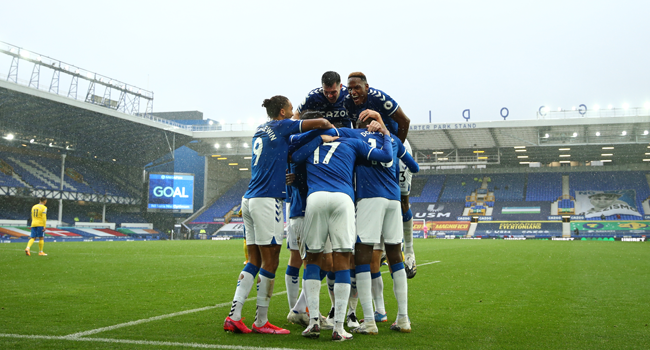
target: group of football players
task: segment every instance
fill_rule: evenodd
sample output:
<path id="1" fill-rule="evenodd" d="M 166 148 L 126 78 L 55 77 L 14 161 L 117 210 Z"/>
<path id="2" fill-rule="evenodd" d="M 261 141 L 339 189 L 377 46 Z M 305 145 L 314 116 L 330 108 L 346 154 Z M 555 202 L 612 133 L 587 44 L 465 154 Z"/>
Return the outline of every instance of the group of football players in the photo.
<path id="1" fill-rule="evenodd" d="M 311 91 L 294 114 L 291 102 L 285 96 L 275 96 L 263 102 L 270 120 L 258 127 L 253 138 L 252 179 L 242 201 L 242 208 L 249 261 L 240 274 L 230 312 L 224 323 L 224 330 L 239 333 L 289 334 L 289 330 L 272 325 L 268 320 L 268 308 L 273 289 L 283 236 L 282 202 L 289 197 L 289 229 L 288 244 L 291 254 L 285 276 L 290 311 L 287 320 L 307 327 L 301 335 L 311 338 L 318 338 L 322 329 L 332 329 L 332 339 L 336 341 L 350 340 L 353 336 L 344 329 L 345 320 L 352 334 L 378 334 L 377 322 L 388 321 L 383 301 L 383 281 L 379 271 L 381 258 L 384 253 L 389 263 L 398 307 L 396 320 L 389 328 L 402 332 L 411 332 L 411 325 L 408 316 L 407 279 L 415 276 L 416 268 L 412 240 L 412 217 L 408 200 L 411 174 L 419 170 L 406 139 L 410 122 L 398 104 L 381 90 L 370 88 L 363 73 L 357 72 L 349 74 L 346 89 L 338 73 L 329 71 L 322 75 L 321 87 Z M 251 330 L 242 322 L 241 311 L 258 273 L 257 313 Z M 319 311 L 321 280 L 326 278 L 332 307 L 326 318 Z M 361 324 L 355 314 L 357 302 L 361 304 L 364 318 Z M 299 294 L 299 268 L 304 265 L 302 290 Z"/>

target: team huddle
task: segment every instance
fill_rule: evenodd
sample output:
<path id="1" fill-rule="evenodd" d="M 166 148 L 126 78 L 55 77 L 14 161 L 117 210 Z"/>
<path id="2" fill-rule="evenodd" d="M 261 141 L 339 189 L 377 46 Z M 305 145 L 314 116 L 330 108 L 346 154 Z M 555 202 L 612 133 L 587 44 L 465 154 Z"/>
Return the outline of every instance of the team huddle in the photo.
<path id="1" fill-rule="evenodd" d="M 343 328 L 346 321 L 350 332 L 360 334 L 378 334 L 377 322 L 388 322 L 383 299 L 383 282 L 379 268 L 383 255 L 388 261 L 398 306 L 396 319 L 389 329 L 410 333 L 411 325 L 408 316 L 407 278 L 415 277 L 416 267 L 412 239 L 412 216 L 408 202 L 411 174 L 419 171 L 406 140 L 410 121 L 396 102 L 381 90 L 370 88 L 364 73 L 356 72 L 348 75 L 347 88 L 343 86 L 339 74 L 331 71 L 322 75 L 322 87 L 312 90 L 294 114 L 291 102 L 285 96 L 275 96 L 263 102 L 270 120 L 259 126 L 253 138 L 252 177 L 247 191 L 242 200 L 242 207 L 248 256 L 248 262 L 240 274 L 230 312 L 224 323 L 224 330 L 237 333 L 290 334 L 289 330 L 272 325 L 268 319 L 268 310 L 273 290 L 283 238 L 284 226 L 282 214 L 283 200 L 288 201 L 288 247 L 291 253 L 285 276 L 289 306 L 288 321 L 305 326 L 303 337 L 319 338 L 321 330 L 332 330 L 332 339 L 336 341 L 350 340 L 354 337 Z M 257 312 L 251 330 L 242 322 L 241 311 L 258 274 Z M 321 281 L 326 278 L 332 307 L 327 316 L 319 314 Z M 360 323 L 356 316 L 356 303 L 360 303 L 364 318 Z M 298 285 L 300 265 L 304 267 L 301 293 Z"/>

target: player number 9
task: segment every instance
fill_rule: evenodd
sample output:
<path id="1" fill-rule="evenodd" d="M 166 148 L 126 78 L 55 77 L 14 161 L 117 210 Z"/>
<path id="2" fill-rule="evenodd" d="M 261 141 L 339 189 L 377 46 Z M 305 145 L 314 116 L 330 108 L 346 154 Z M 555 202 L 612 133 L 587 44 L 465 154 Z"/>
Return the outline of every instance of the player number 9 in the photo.
<path id="1" fill-rule="evenodd" d="M 253 153 L 256 157 L 255 156 L 255 161 L 253 165 L 256 166 L 258 163 L 260 156 L 261 158 L 263 147 L 263 143 L 262 139 L 258 137 L 258 138 L 255 139 L 253 147 Z"/>

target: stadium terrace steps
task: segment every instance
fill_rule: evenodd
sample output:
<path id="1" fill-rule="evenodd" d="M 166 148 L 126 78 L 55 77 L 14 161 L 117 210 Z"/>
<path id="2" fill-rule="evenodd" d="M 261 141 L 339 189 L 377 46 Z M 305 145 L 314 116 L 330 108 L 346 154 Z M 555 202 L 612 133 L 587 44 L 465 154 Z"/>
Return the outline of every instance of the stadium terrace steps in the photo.
<path id="1" fill-rule="evenodd" d="M 246 193 L 250 179 L 240 179 L 225 193 L 201 214 L 191 222 L 213 222 L 214 218 L 224 217 L 232 208 L 241 203 L 242 196 Z"/>
<path id="2" fill-rule="evenodd" d="M 496 201 L 524 201 L 524 188 L 526 184 L 526 173 L 514 173 L 512 174 L 490 174 L 485 176 L 489 179 L 487 184 L 488 190 L 493 193 Z"/>
<path id="3" fill-rule="evenodd" d="M 14 169 L 14 181 L 5 175 L 0 173 L 0 185 L 4 185 L 14 187 L 31 187 L 38 189 L 59 190 L 61 185 L 61 161 L 47 157 L 39 157 L 15 153 L 11 153 L 1 158 Z M 122 189 L 118 186 L 118 183 L 125 184 L 122 179 L 117 179 L 107 174 L 103 174 L 101 169 L 95 169 L 69 157 L 66 161 L 66 169 L 70 169 L 80 174 L 80 181 L 76 181 L 66 174 L 63 183 L 65 191 L 85 193 L 90 193 L 105 194 L 126 197 L 132 197 L 129 192 Z"/>
<path id="4" fill-rule="evenodd" d="M 58 187 L 60 186 L 60 175 L 58 176 L 53 173 L 45 167 L 34 160 L 32 158 L 27 162 L 31 165 L 35 175 L 37 174 L 44 178 L 45 178 L 53 183 Z M 63 189 L 69 191 L 74 192 L 78 192 L 78 189 L 67 182 L 64 177 L 63 185 Z M 55 168 L 50 167 L 50 169 L 55 170 Z"/>
<path id="5" fill-rule="evenodd" d="M 440 201 L 445 202 L 465 202 L 467 196 L 471 196 L 472 192 L 481 187 L 482 179 L 483 181 L 484 174 L 454 174 L 452 175 L 447 175 L 444 184 L 444 189 L 440 197 Z"/>
<path id="6" fill-rule="evenodd" d="M 562 173 L 528 173 L 528 179 L 526 195 L 526 201 L 545 201 L 552 202 L 558 199 L 562 194 Z"/>
<path id="7" fill-rule="evenodd" d="M 18 172 L 25 181 L 31 184 L 34 188 L 39 189 L 57 189 L 55 184 L 48 181 L 48 180 L 36 173 L 36 170 L 28 164 L 18 159 L 18 157 L 11 156 L 6 158 L 7 162 L 13 167 L 14 171 Z"/>
<path id="8" fill-rule="evenodd" d="M 411 194 L 409 198 L 410 202 L 437 202 L 444 185 L 446 176 L 444 175 L 430 175 L 426 176 L 414 176 L 412 183 Z"/>

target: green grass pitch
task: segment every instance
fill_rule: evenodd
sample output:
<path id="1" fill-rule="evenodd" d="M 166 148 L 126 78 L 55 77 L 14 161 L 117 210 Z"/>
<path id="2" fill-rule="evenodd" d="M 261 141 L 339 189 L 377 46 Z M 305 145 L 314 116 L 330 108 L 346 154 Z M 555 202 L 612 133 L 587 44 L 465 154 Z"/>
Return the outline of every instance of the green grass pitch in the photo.
<path id="1" fill-rule="evenodd" d="M 379 324 L 378 336 L 355 335 L 354 340 L 340 344 L 332 343 L 326 330 L 317 341 L 300 337 L 301 327 L 285 322 L 288 309 L 284 283 L 284 272 L 288 255 L 283 249 L 275 286 L 276 296 L 272 299 L 269 317 L 272 323 L 290 329 L 293 334 L 286 336 L 226 334 L 222 328 L 244 259 L 241 240 L 231 241 L 174 241 L 47 243 L 45 249 L 49 256 L 25 256 L 23 244 L 0 244 L 0 349 L 164 349 L 203 348 L 247 349 L 264 348 L 327 349 L 341 348 L 372 349 L 650 349 L 650 256 L 647 243 L 587 241 L 577 242 L 481 240 L 415 240 L 415 250 L 419 265 L 417 277 L 409 281 L 409 312 L 414 332 L 403 334 L 388 330 L 397 312 L 390 275 L 384 273 L 386 305 L 390 322 Z M 244 307 L 245 322 L 250 326 L 254 318 L 255 300 L 249 300 Z M 321 311 L 327 312 L 329 300 L 324 286 L 321 295 Z"/>

